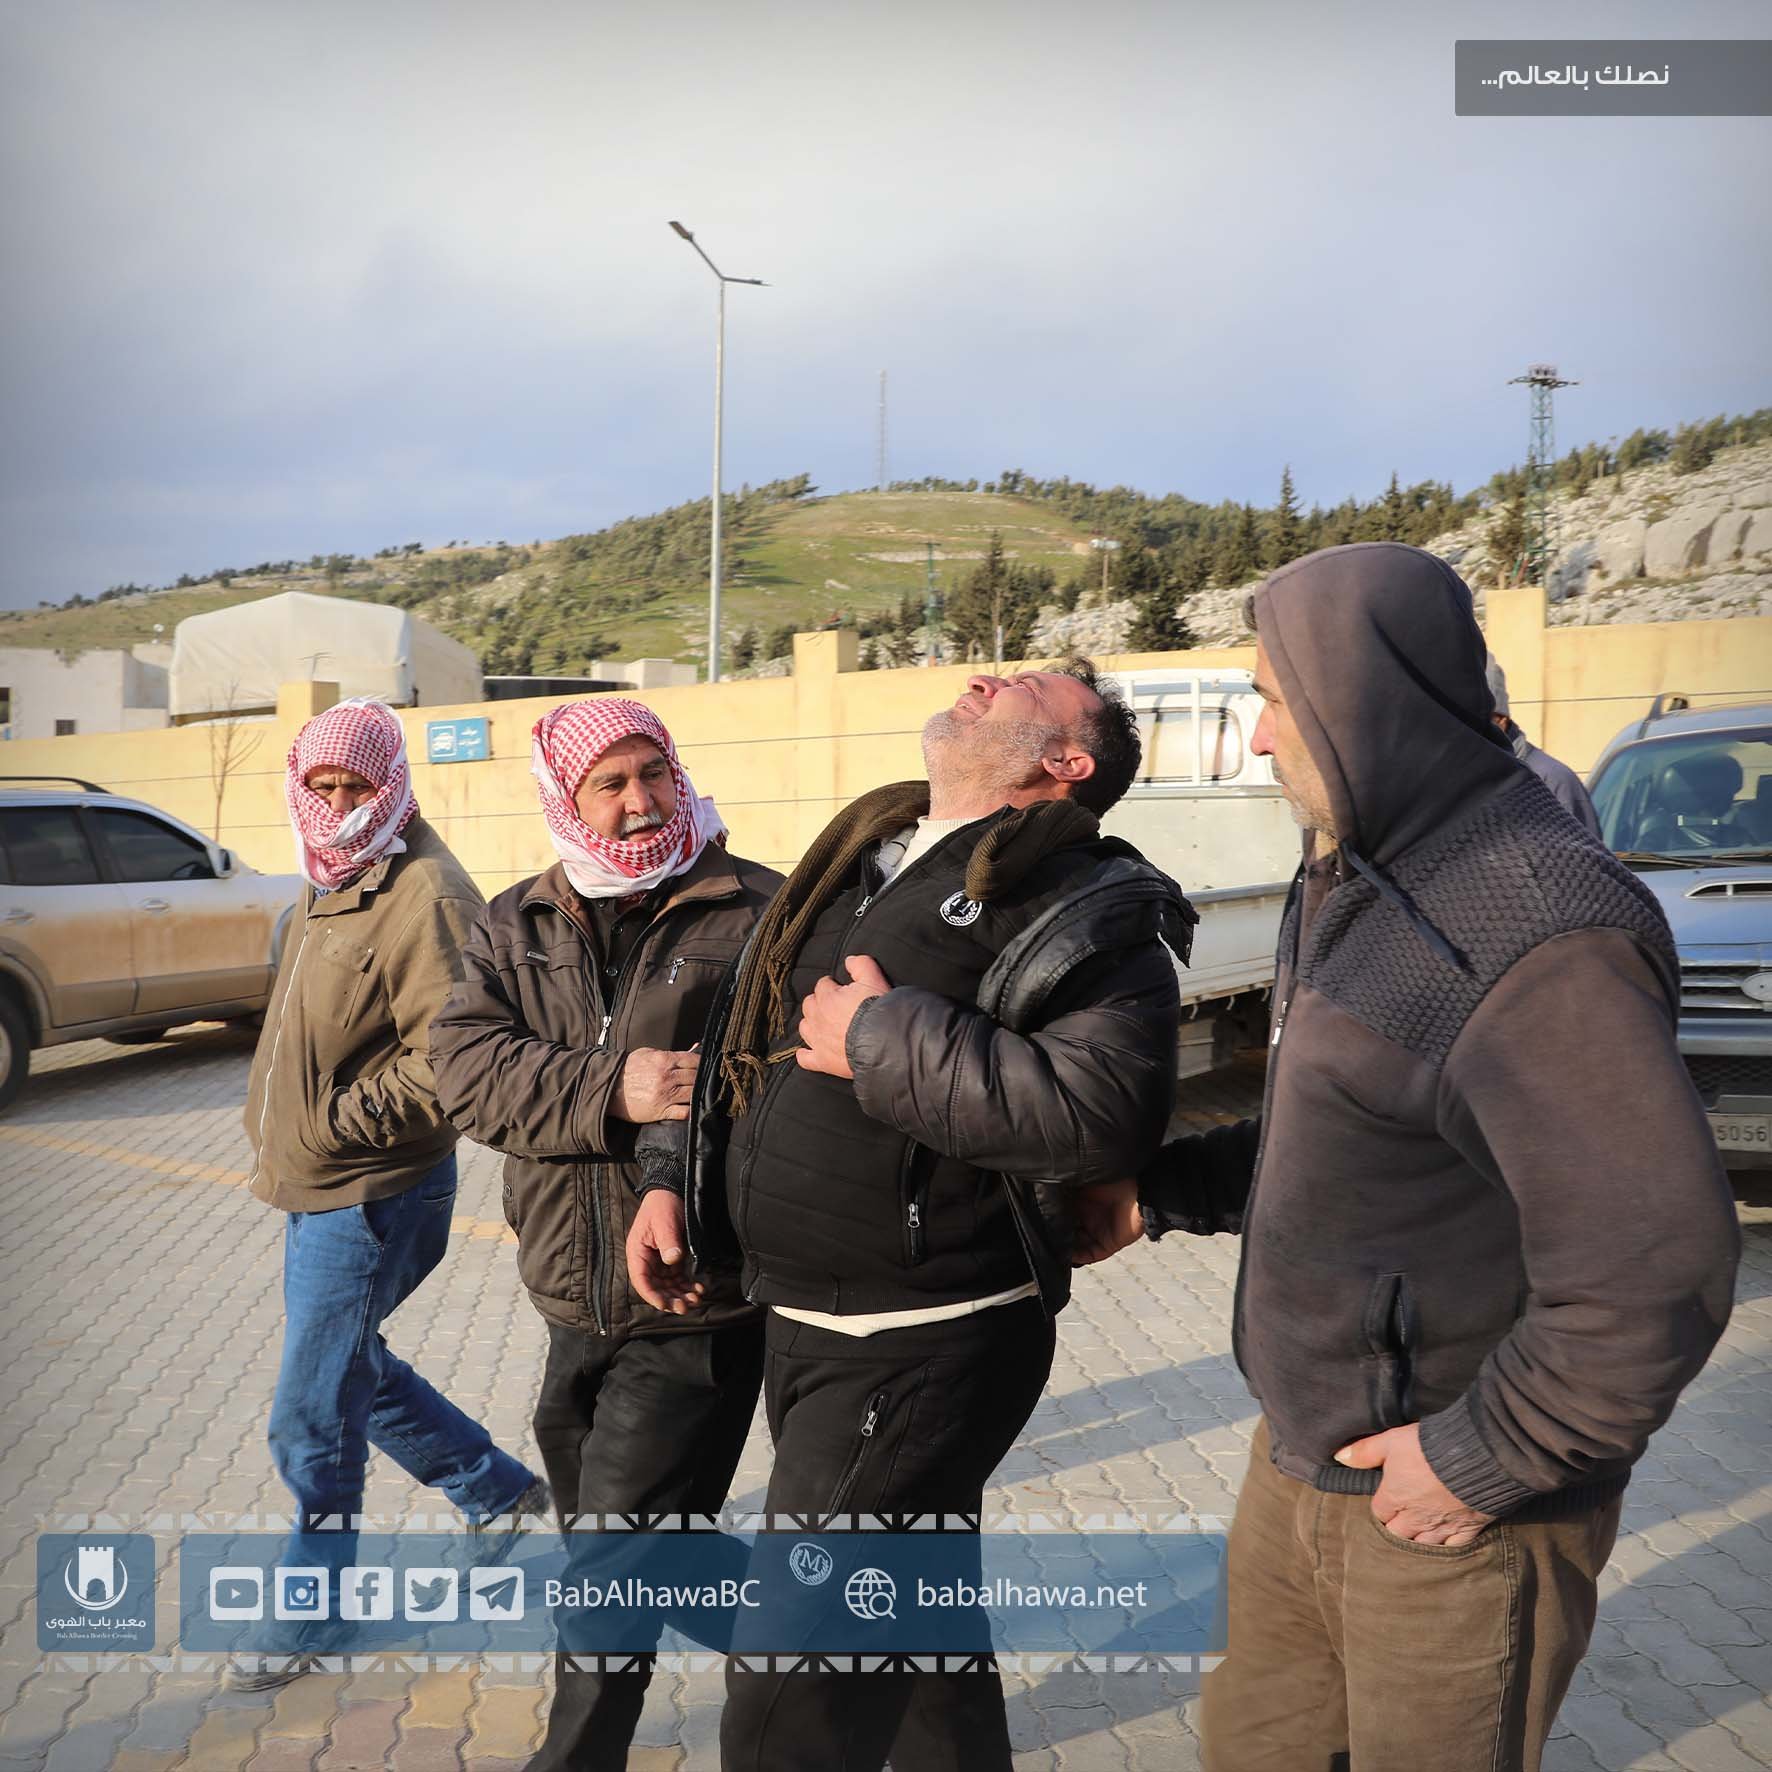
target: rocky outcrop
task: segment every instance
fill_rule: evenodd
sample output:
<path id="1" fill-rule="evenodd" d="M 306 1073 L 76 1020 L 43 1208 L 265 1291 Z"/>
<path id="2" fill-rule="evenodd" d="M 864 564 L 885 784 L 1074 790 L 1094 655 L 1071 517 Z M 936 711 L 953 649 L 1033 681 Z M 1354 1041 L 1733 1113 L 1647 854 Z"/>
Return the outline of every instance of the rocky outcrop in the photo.
<path id="1" fill-rule="evenodd" d="M 1742 542 L 1753 520 L 1753 512 L 1742 509 L 1732 509 L 1722 513 L 1713 525 L 1706 547 L 1706 564 L 1715 567 L 1726 566 L 1740 557 Z"/>
<path id="2" fill-rule="evenodd" d="M 1594 537 L 1591 569 L 1599 577 L 1608 582 L 1638 578 L 1644 573 L 1645 542 L 1650 524 L 1641 517 L 1627 517 L 1606 526 Z"/>
<path id="3" fill-rule="evenodd" d="M 1644 571 L 1647 576 L 1657 578 L 1684 573 L 1707 563 L 1711 532 L 1725 509 L 1717 506 L 1698 506 L 1667 517 L 1650 525 L 1645 539 Z"/>

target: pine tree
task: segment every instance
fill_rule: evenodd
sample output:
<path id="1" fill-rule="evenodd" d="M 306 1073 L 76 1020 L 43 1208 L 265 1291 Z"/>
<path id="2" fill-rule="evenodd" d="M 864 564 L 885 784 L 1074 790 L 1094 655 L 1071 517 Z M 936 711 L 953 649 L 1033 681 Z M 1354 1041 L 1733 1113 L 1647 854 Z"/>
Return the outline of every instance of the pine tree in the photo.
<path id="1" fill-rule="evenodd" d="M 1393 541 L 1404 541 L 1407 537 L 1406 504 L 1401 490 L 1397 472 L 1393 472 L 1383 500 L 1381 519 L 1381 539 Z"/>
<path id="2" fill-rule="evenodd" d="M 1492 519 L 1486 537 L 1487 548 L 1493 567 L 1497 585 L 1508 586 L 1521 582 L 1527 544 L 1527 523 L 1523 485 Z"/>
<path id="3" fill-rule="evenodd" d="M 1187 649 L 1196 643 L 1187 623 L 1177 610 L 1178 587 L 1165 575 L 1160 575 L 1137 601 L 1137 612 L 1126 641 L 1128 649 L 1134 651 L 1170 651 Z"/>
<path id="4" fill-rule="evenodd" d="M 1290 468 L 1288 463 L 1283 469 L 1278 501 L 1270 519 L 1263 563 L 1270 570 L 1288 563 L 1304 552 L 1303 529 Z"/>
<path id="5" fill-rule="evenodd" d="M 1258 574 L 1260 553 L 1259 536 L 1254 507 L 1244 504 L 1222 538 L 1214 560 L 1214 578 L 1221 587 L 1233 587 L 1246 583 Z"/>
<path id="6" fill-rule="evenodd" d="M 1005 554 L 1000 531 L 992 531 L 984 558 L 965 575 L 947 601 L 946 628 L 962 657 L 990 660 L 995 656 L 997 625 L 1005 627 L 1003 657 L 1013 657 L 1008 630 L 1013 610 L 1009 608 L 1012 590 L 1011 570 Z"/>
<path id="7" fill-rule="evenodd" d="M 733 643 L 731 650 L 731 665 L 734 670 L 748 669 L 755 661 L 759 643 L 758 635 L 754 626 L 747 626 Z"/>

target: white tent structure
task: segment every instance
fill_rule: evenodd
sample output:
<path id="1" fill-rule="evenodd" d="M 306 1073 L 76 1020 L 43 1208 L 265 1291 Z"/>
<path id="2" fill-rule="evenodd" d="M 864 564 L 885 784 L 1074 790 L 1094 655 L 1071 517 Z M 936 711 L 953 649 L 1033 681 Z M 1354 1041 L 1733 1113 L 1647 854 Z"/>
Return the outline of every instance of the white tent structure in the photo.
<path id="1" fill-rule="evenodd" d="M 479 660 L 472 651 L 406 611 L 389 606 L 301 592 L 289 592 L 183 620 L 176 626 L 170 676 L 170 713 L 172 722 L 274 710 L 280 684 L 310 680 L 337 681 L 341 697 L 374 696 L 401 707 L 478 703 L 483 694 Z"/>

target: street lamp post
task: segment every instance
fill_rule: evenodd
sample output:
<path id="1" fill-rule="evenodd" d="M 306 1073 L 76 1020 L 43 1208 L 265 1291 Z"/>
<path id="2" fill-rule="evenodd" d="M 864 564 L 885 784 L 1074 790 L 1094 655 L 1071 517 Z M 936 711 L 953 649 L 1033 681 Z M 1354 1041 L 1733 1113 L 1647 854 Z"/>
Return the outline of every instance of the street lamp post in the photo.
<path id="1" fill-rule="evenodd" d="M 689 230 L 674 219 L 668 225 L 682 239 L 688 242 L 718 280 L 715 380 L 709 626 L 708 682 L 720 680 L 723 501 L 723 384 L 725 289 L 730 282 L 765 287 L 763 280 L 728 276 L 720 271 Z"/>

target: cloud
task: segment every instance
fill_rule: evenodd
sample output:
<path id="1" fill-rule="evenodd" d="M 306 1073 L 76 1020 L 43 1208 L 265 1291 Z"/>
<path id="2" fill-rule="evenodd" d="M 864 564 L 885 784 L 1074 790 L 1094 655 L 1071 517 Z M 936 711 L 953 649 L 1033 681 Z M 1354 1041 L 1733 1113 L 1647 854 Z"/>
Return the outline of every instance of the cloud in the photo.
<path id="1" fill-rule="evenodd" d="M 1003 466 L 1265 501 L 1289 459 L 1305 500 L 1374 492 L 1391 470 L 1470 482 L 1519 454 L 1525 416 L 1506 376 L 1547 355 L 1584 379 L 1563 407 L 1570 440 L 1768 399 L 1765 120 L 1476 120 L 1451 116 L 1451 31 L 1416 8 L 1138 4 L 806 5 L 99 5 L 74 2 L 10 13 L 1 127 L 11 244 L 0 352 L 9 548 L 0 599 L 16 603 L 228 563 L 410 539 L 559 533 L 701 494 L 706 481 L 713 280 L 664 224 L 683 219 L 727 270 L 771 284 L 729 294 L 728 463 L 732 482 L 806 470 L 832 488 L 871 480 L 875 377 L 891 368 L 893 471 L 991 474 Z M 1574 5 L 1485 21 L 1494 34 L 1591 30 Z M 1749 8 L 1712 3 L 1700 15 L 1711 34 L 1752 34 Z M 1657 34 L 1659 14 L 1643 3 L 1609 10 L 1612 32 Z"/>

